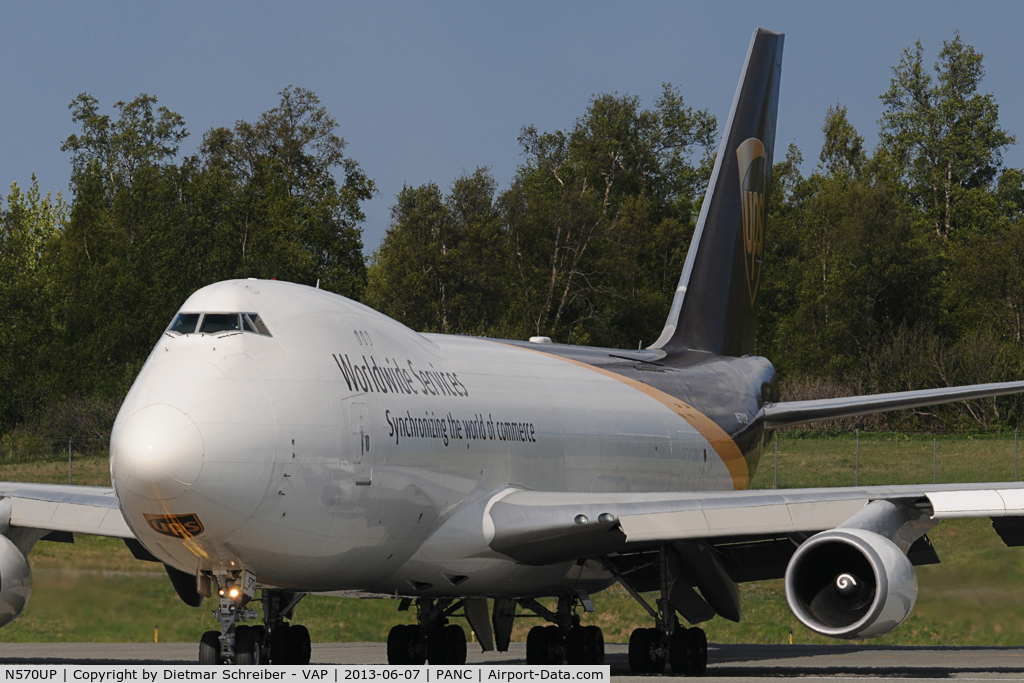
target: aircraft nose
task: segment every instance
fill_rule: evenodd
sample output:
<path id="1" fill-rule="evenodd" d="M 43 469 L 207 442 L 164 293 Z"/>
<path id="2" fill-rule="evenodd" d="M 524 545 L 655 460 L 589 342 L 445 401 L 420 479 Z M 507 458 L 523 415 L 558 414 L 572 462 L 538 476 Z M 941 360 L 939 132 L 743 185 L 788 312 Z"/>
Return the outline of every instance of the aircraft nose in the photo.
<path id="1" fill-rule="evenodd" d="M 116 482 L 124 485 L 136 494 L 148 499 L 162 500 L 174 498 L 182 494 L 196 481 L 203 463 L 204 443 L 199 429 L 190 417 L 177 408 L 166 404 L 153 404 L 141 408 L 115 427 L 111 440 L 112 473 Z"/>

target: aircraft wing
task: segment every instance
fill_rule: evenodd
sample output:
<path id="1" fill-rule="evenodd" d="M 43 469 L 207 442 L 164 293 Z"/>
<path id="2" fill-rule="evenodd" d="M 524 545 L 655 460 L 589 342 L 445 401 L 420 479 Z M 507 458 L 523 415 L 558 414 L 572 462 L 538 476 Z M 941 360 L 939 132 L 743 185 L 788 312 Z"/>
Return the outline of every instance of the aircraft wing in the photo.
<path id="1" fill-rule="evenodd" d="M 101 487 L 9 482 L 0 482 L 0 498 L 10 502 L 10 522 L 11 527 L 28 528 L 134 539 L 134 535 L 125 522 L 112 487 Z"/>
<path id="2" fill-rule="evenodd" d="M 768 403 L 762 408 L 765 428 L 774 429 L 825 420 L 858 416 L 893 410 L 921 407 L 931 405 L 1024 392 L 1024 381 L 1017 381 L 889 393 L 836 398 Z"/>
<path id="3" fill-rule="evenodd" d="M 709 540 L 722 543 L 789 537 L 801 540 L 809 535 L 841 525 L 870 502 L 882 500 L 901 504 L 921 512 L 925 519 L 938 520 L 952 518 L 977 517 L 1003 518 L 1024 517 L 1024 482 L 883 486 L 681 493 L 579 493 L 543 492 L 507 489 L 493 497 L 487 509 L 485 527 L 494 529 L 489 547 L 524 564 L 537 565 L 635 550 L 663 543 Z M 1024 544 L 1024 519 L 993 522 L 1007 545 Z"/>

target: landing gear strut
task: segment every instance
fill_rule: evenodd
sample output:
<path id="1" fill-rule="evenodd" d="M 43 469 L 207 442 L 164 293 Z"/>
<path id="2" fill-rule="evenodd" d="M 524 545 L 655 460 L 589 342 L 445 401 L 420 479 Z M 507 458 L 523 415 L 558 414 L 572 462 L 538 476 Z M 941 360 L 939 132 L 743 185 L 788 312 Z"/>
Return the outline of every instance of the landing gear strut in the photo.
<path id="1" fill-rule="evenodd" d="M 670 590 L 668 546 L 662 546 L 659 553 L 660 593 L 656 609 L 650 606 L 622 575 L 605 563 L 628 593 L 637 600 L 654 619 L 655 628 L 636 628 L 629 637 L 628 660 L 633 674 L 659 674 L 663 672 L 667 661 L 670 665 L 672 673 L 677 675 L 700 676 L 705 672 L 707 664 L 707 639 L 704 630 L 697 627 L 685 628 L 679 622 L 676 612 L 669 599 Z"/>
<path id="2" fill-rule="evenodd" d="M 218 607 L 212 614 L 220 623 L 220 632 L 211 630 L 204 633 L 200 641 L 199 664 L 230 664 L 251 665 L 260 664 L 262 657 L 261 646 L 262 634 L 251 627 L 238 623 L 258 618 L 257 613 L 246 606 L 251 598 L 243 590 L 242 582 L 244 578 L 237 572 L 230 575 L 221 575 L 214 579 L 218 587 Z"/>
<path id="3" fill-rule="evenodd" d="M 556 611 L 552 612 L 533 599 L 524 599 L 519 601 L 522 606 L 533 611 L 554 625 L 533 627 L 528 633 L 527 642 L 527 664 L 544 665 L 567 663 L 571 664 L 598 665 L 604 663 L 604 642 L 602 630 L 596 626 L 582 626 L 576 610 L 578 599 L 573 597 L 559 597 Z"/>
<path id="4" fill-rule="evenodd" d="M 309 633 L 305 625 L 291 624 L 284 619 L 293 619 L 295 607 L 306 594 L 264 589 L 262 595 L 265 630 L 263 646 L 267 661 L 273 664 L 293 664 L 304 665 L 310 663 L 311 649 L 311 642 Z"/>
<path id="5" fill-rule="evenodd" d="M 461 626 L 448 623 L 448 618 L 463 605 L 461 601 L 456 602 L 450 599 L 437 600 L 422 598 L 415 601 L 418 617 L 416 624 L 398 625 L 392 628 L 388 635 L 387 643 L 388 663 L 402 665 L 421 665 L 427 661 L 436 665 L 460 665 L 465 663 L 467 652 L 465 632 Z M 411 598 L 402 600 L 399 611 L 407 610 L 412 603 Z"/>
<path id="6" fill-rule="evenodd" d="M 211 665 L 227 664 L 254 665 L 262 663 L 285 664 L 309 664 L 312 644 L 308 631 L 303 625 L 291 625 L 285 620 L 293 617 L 295 607 L 306 594 L 266 589 L 262 593 L 264 624 L 252 626 L 239 623 L 257 619 L 258 613 L 247 606 L 251 598 L 242 591 L 240 576 L 222 575 L 214 579 L 217 585 L 218 608 L 212 613 L 220 623 L 220 631 L 212 630 L 205 632 L 201 638 L 199 650 L 199 663 Z"/>

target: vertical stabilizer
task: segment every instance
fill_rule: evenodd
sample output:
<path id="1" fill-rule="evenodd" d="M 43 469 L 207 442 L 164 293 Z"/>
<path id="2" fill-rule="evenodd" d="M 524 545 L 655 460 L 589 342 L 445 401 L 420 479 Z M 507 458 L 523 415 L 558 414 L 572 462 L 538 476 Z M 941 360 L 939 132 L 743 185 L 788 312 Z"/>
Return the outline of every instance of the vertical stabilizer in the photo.
<path id="1" fill-rule="evenodd" d="M 652 347 L 666 350 L 697 349 L 723 355 L 738 356 L 753 353 L 757 304 L 761 275 L 768 193 L 771 176 L 784 35 L 759 28 L 754 32 L 684 267 L 663 332 Z"/>

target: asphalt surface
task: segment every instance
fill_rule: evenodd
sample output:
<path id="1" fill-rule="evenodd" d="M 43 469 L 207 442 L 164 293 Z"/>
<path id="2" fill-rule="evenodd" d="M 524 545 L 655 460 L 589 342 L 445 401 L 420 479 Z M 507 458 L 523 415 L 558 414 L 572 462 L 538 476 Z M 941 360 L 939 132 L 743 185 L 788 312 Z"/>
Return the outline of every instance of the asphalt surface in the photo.
<path id="1" fill-rule="evenodd" d="M 710 644 L 707 677 L 725 681 L 740 681 L 758 678 L 838 681 L 857 681 L 898 678 L 921 680 L 1024 680 L 1024 648 L 996 647 L 927 647 L 856 645 L 722 645 Z M 189 643 L 132 644 L 118 643 L 70 643 L 64 644 L 8 643 L 0 645 L 0 665 L 23 664 L 187 664 L 196 662 L 198 645 Z M 378 643 L 313 644 L 312 662 L 342 664 L 386 664 L 385 645 Z M 481 653 L 471 642 L 468 663 L 491 664 L 525 664 L 525 645 L 514 643 L 509 653 Z M 625 644 L 607 644 L 606 660 L 618 682 L 649 679 L 651 676 L 635 677 L 629 674 Z"/>

